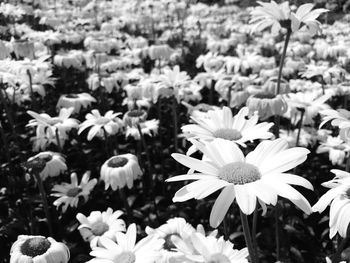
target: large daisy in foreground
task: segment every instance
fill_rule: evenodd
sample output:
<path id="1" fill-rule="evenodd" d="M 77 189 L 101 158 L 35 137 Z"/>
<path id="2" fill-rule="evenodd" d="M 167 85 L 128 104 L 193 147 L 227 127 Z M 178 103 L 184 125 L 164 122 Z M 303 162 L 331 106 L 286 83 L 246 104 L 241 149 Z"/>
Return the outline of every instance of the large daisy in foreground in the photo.
<path id="1" fill-rule="evenodd" d="M 332 180 L 321 184 L 329 189 L 319 200 L 312 208 L 312 211 L 322 213 L 330 204 L 329 224 L 330 230 L 329 235 L 331 239 L 335 236 L 337 232 L 344 238 L 348 237 L 347 236 L 347 232 L 350 221 L 350 173 L 340 170 L 334 169 L 330 171 L 336 175 Z"/>
<path id="2" fill-rule="evenodd" d="M 176 176 L 167 180 L 169 182 L 191 180 L 196 180 L 177 191 L 173 199 L 174 202 L 182 202 L 192 198 L 199 199 L 205 198 L 219 189 L 223 189 L 215 202 L 210 215 L 210 225 L 215 228 L 221 223 L 228 209 L 235 199 L 239 207 L 244 214 L 251 214 L 256 208 L 257 200 L 265 210 L 266 205 L 275 205 L 279 196 L 287 198 L 301 209 L 307 214 L 311 213 L 311 206 L 304 196 L 289 185 L 298 185 L 313 190 L 311 183 L 302 177 L 293 174 L 285 173 L 305 161 L 310 150 L 300 147 L 296 147 L 288 149 L 288 142 L 283 139 L 279 139 L 271 141 L 263 141 L 251 152 L 245 157 L 240 149 L 234 142 L 221 139 L 216 139 L 205 144 L 194 142 L 199 150 L 204 154 L 202 161 L 185 155 L 173 153 L 172 156 L 175 160 L 191 169 L 188 174 Z M 191 171 L 198 171 L 200 173 L 193 173 Z"/>
<path id="3" fill-rule="evenodd" d="M 269 130 L 274 124 L 265 122 L 257 124 L 258 122 L 258 115 L 256 112 L 248 119 L 249 109 L 246 107 L 242 108 L 233 118 L 231 109 L 227 107 L 223 107 L 223 109 L 210 110 L 205 115 L 191 118 L 197 124 L 190 124 L 182 127 L 182 131 L 190 135 L 190 137 L 202 140 L 210 141 L 216 138 L 220 138 L 234 142 L 246 148 L 245 142 L 260 139 L 269 139 L 274 135 Z"/>

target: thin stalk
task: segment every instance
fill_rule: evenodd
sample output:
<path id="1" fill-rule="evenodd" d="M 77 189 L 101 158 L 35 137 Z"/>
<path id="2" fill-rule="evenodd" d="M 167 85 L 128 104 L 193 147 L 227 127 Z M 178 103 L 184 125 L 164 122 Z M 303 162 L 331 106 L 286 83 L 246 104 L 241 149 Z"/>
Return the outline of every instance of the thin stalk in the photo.
<path id="1" fill-rule="evenodd" d="M 8 143 L 6 135 L 2 126 L 1 121 L 0 123 L 0 132 L 3 143 L 4 149 L 6 155 L 6 159 L 7 163 L 11 166 L 9 167 L 13 166 L 11 164 L 11 160 L 9 148 L 9 143 Z"/>
<path id="2" fill-rule="evenodd" d="M 299 108 L 299 110 L 301 113 L 300 119 L 298 127 L 298 131 L 296 141 L 296 147 L 300 146 L 299 145 L 299 142 L 301 131 L 303 119 L 305 111 L 305 109 L 303 108 Z"/>
<path id="3" fill-rule="evenodd" d="M 257 263 L 259 262 L 258 248 L 256 236 L 257 230 L 257 225 L 258 211 L 258 207 L 255 208 L 253 216 L 252 233 L 252 239 L 254 250 L 256 262 Z"/>
<path id="4" fill-rule="evenodd" d="M 250 233 L 248 220 L 247 215 L 245 215 L 240 209 L 240 214 L 242 226 L 243 228 L 245 241 L 249 252 L 250 260 L 252 263 L 256 263 L 254 250 L 252 241 Z"/>
<path id="5" fill-rule="evenodd" d="M 132 214 L 132 210 L 127 200 L 126 194 L 125 193 L 124 188 L 119 188 L 119 195 L 121 199 L 126 210 L 127 217 L 129 222 L 132 222 L 132 218 L 133 218 Z"/>
<path id="6" fill-rule="evenodd" d="M 230 107 L 232 95 L 231 92 L 232 94 L 232 86 L 231 84 L 228 88 L 227 97 L 227 107 L 229 107 L 230 109 L 231 105 Z"/>
<path id="7" fill-rule="evenodd" d="M 47 196 L 43 185 L 43 182 L 38 172 L 34 172 L 34 175 L 36 179 L 41 196 L 43 203 L 44 210 L 48 225 L 49 233 L 51 237 L 53 236 L 53 232 L 52 223 L 47 200 Z"/>
<path id="8" fill-rule="evenodd" d="M 174 145 L 175 151 L 177 154 L 178 150 L 178 122 L 177 105 L 177 101 L 175 97 L 173 98 L 172 107 L 173 115 L 174 133 Z"/>
<path id="9" fill-rule="evenodd" d="M 59 132 L 57 128 L 56 127 L 55 134 L 55 135 L 57 143 L 58 151 L 61 152 L 62 152 L 62 146 L 60 141 Z"/>
<path id="10" fill-rule="evenodd" d="M 276 261 L 280 261 L 280 245 L 279 228 L 279 210 L 278 201 L 275 207 L 275 232 L 276 250 Z"/>
<path id="11" fill-rule="evenodd" d="M 280 90 L 282 74 L 283 67 L 287 49 L 290 38 L 292 31 L 289 27 L 286 34 L 284 46 L 280 62 L 278 75 L 276 92 L 276 96 L 280 94 Z M 277 115 L 275 117 L 275 137 L 278 138 L 279 138 L 280 121 L 280 117 L 281 116 Z"/>
<path id="12" fill-rule="evenodd" d="M 332 263 L 339 263 L 341 260 L 341 254 L 344 249 L 344 248 L 346 244 L 349 239 L 347 236 L 346 238 L 342 239 L 343 240 L 339 243 L 338 244 L 337 250 L 335 254 L 334 254 L 332 259 Z"/>
<path id="13" fill-rule="evenodd" d="M 36 100 L 33 89 L 32 80 L 32 76 L 29 70 L 27 70 L 27 74 L 29 79 L 29 83 L 30 95 L 32 102 L 32 106 L 35 112 L 36 110 L 37 112 L 38 107 L 37 106 Z"/>
<path id="14" fill-rule="evenodd" d="M 213 105 L 214 101 L 214 93 L 215 81 L 213 80 L 212 79 L 210 88 L 209 93 L 209 104 L 212 105 Z"/>
<path id="15" fill-rule="evenodd" d="M 110 156 L 109 143 L 109 139 L 107 138 L 109 138 L 107 133 L 105 129 L 103 128 L 102 128 L 104 133 L 105 145 L 105 150 L 107 158 Z"/>
<path id="16" fill-rule="evenodd" d="M 7 102 L 5 98 L 3 93 L 4 87 L 2 82 L 0 79 L 0 100 L 2 105 L 3 105 L 7 118 L 13 134 L 16 139 L 18 138 L 15 128 L 15 126 L 12 114 L 11 113 L 10 107 L 9 107 Z"/>
<path id="17" fill-rule="evenodd" d="M 151 161 L 150 156 L 146 142 L 143 134 L 142 133 L 141 127 L 138 123 L 137 128 L 140 135 L 140 139 L 143 147 L 146 154 L 147 163 L 148 173 L 149 174 L 148 179 L 148 185 L 150 188 L 151 191 L 153 188 L 153 181 L 152 174 L 153 176 Z"/>

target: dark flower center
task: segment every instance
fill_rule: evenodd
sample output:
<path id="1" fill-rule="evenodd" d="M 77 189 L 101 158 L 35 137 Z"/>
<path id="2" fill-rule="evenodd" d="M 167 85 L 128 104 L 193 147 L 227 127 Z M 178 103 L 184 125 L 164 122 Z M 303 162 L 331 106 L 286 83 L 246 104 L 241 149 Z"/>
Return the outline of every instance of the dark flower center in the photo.
<path id="1" fill-rule="evenodd" d="M 81 191 L 82 193 L 82 189 L 79 187 L 75 187 L 70 189 L 69 189 L 66 194 L 68 197 L 76 197 Z"/>
<path id="2" fill-rule="evenodd" d="M 109 230 L 109 226 L 105 223 L 101 221 L 94 223 L 91 228 L 91 231 L 94 235 L 99 236 L 103 235 L 105 232 Z"/>
<path id="3" fill-rule="evenodd" d="M 75 94 L 70 94 L 72 93 L 68 94 L 67 93 L 66 98 L 75 98 L 73 99 L 78 98 L 79 98 L 79 96 Z"/>
<path id="4" fill-rule="evenodd" d="M 259 94 L 255 94 L 253 97 L 261 99 L 271 99 L 275 98 L 275 95 L 271 93 L 257 93 Z"/>
<path id="5" fill-rule="evenodd" d="M 53 155 L 47 154 L 43 156 L 39 156 L 29 161 L 25 164 L 25 167 L 28 169 L 33 169 L 31 170 L 35 173 L 40 173 L 45 167 L 47 162 L 51 161 L 52 160 L 52 156 Z"/>
<path id="6" fill-rule="evenodd" d="M 243 137 L 242 136 L 240 132 L 238 130 L 232 129 L 222 128 L 224 129 L 219 129 L 213 132 L 213 135 L 217 138 L 221 138 L 223 139 L 233 141 L 238 140 Z"/>
<path id="7" fill-rule="evenodd" d="M 22 254 L 27 256 L 32 257 L 38 256 L 43 254 L 50 248 L 51 244 L 46 238 L 40 237 L 34 237 L 26 240 L 21 246 L 20 250 Z"/>
<path id="8" fill-rule="evenodd" d="M 171 233 L 173 234 L 169 234 L 164 237 L 165 242 L 163 246 L 165 250 L 171 251 L 176 248 L 176 247 L 171 239 L 174 236 L 180 237 L 181 236 L 177 233 Z"/>
<path id="9" fill-rule="evenodd" d="M 144 111 L 140 110 L 132 110 L 128 112 L 128 116 L 131 117 L 135 118 L 140 117 L 141 117 L 145 114 Z"/>
<path id="10" fill-rule="evenodd" d="M 234 162 L 226 165 L 220 168 L 219 173 L 219 178 L 233 184 L 237 185 L 241 185 L 259 180 L 261 176 L 259 169 L 255 166 L 254 165 L 242 162 Z"/>
<path id="11" fill-rule="evenodd" d="M 128 162 L 128 159 L 124 157 L 120 157 L 116 156 L 117 157 L 114 157 L 108 161 L 107 165 L 112 168 L 116 168 L 125 166 Z"/>

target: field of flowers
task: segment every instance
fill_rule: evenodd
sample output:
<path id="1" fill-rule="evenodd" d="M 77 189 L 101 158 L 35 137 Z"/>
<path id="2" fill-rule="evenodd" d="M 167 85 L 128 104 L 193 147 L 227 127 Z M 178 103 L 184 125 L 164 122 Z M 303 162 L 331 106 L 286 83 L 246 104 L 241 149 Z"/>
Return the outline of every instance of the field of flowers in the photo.
<path id="1" fill-rule="evenodd" d="M 349 1 L 216 1 L 166 0 L 9 0 L 0 2 L 0 263 L 257 263 L 284 262 L 313 263 L 350 262 L 350 110 L 350 28 Z"/>

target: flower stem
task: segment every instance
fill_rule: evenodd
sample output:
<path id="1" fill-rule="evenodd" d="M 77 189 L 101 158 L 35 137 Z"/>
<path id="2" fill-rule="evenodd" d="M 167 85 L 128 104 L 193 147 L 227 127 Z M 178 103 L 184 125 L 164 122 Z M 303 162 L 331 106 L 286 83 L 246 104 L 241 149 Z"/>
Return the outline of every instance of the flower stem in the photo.
<path id="1" fill-rule="evenodd" d="M 288 28 L 287 31 L 285 39 L 284 47 L 282 53 L 279 68 L 277 83 L 276 94 L 275 94 L 276 96 L 280 94 L 280 90 L 282 74 L 283 67 L 287 49 L 290 38 L 292 32 L 291 28 Z M 275 137 L 278 138 L 279 138 L 280 121 L 280 117 L 281 116 L 277 115 L 275 117 Z"/>
<path id="2" fill-rule="evenodd" d="M 47 196 L 43 185 L 43 182 L 38 172 L 34 172 L 34 176 L 37 182 L 38 186 L 41 196 L 43 203 L 44 210 L 48 225 L 49 233 L 51 237 L 53 236 L 53 232 L 52 223 L 47 200 Z"/>
<path id="3" fill-rule="evenodd" d="M 254 250 L 256 262 L 257 263 L 259 262 L 258 249 L 257 241 L 256 237 L 257 229 L 257 225 L 258 211 L 258 207 L 255 208 L 253 216 L 252 233 L 252 239 Z"/>
<path id="4" fill-rule="evenodd" d="M 240 209 L 240 213 L 241 221 L 244 233 L 245 241 L 249 252 L 250 260 L 252 263 L 256 263 L 254 251 L 253 245 L 250 233 L 248 221 L 247 215 L 245 215 Z"/>
<path id="5" fill-rule="evenodd" d="M 152 193 L 153 185 L 153 175 L 151 161 L 150 156 L 146 142 L 144 136 L 143 136 L 141 128 L 139 124 L 137 124 L 137 128 L 140 135 L 140 139 L 143 147 L 146 154 L 147 162 L 148 174 L 148 176 L 149 174 L 147 182 L 148 181 L 146 189 L 149 187 Z"/>
<path id="6" fill-rule="evenodd" d="M 38 107 L 37 106 L 36 100 L 33 89 L 32 80 L 32 76 L 29 70 L 26 71 L 28 72 L 26 72 L 28 76 L 29 80 L 29 85 L 30 95 L 32 102 L 32 106 L 34 111 L 37 111 Z"/>
<path id="7" fill-rule="evenodd" d="M 280 261 L 280 246 L 279 229 L 279 206 L 277 201 L 275 208 L 275 232 L 276 250 L 276 261 Z"/>
<path id="8" fill-rule="evenodd" d="M 298 109 L 301 113 L 300 119 L 298 127 L 298 131 L 296 141 L 296 147 L 300 146 L 299 145 L 299 142 L 301 131 L 303 119 L 305 111 L 305 109 L 303 108 L 298 108 Z"/>
<path id="9" fill-rule="evenodd" d="M 173 118 L 174 130 L 174 147 L 176 154 L 178 151 L 178 122 L 177 105 L 177 101 L 175 97 L 174 96 L 172 103 Z"/>
<path id="10" fill-rule="evenodd" d="M 57 143 L 58 151 L 61 152 L 62 152 L 62 146 L 60 140 L 58 129 L 56 127 L 55 134 Z"/>
<path id="11" fill-rule="evenodd" d="M 121 199 L 126 210 L 126 212 L 129 223 L 132 222 L 132 210 L 127 200 L 126 194 L 125 193 L 124 188 L 119 188 L 119 195 Z"/>

